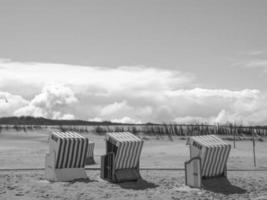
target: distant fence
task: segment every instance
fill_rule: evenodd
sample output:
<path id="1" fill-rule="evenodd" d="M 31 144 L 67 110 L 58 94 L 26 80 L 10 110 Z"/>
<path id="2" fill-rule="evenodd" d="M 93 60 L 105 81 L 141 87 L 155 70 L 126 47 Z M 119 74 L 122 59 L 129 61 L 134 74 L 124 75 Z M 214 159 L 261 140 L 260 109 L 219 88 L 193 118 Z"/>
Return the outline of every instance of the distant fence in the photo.
<path id="1" fill-rule="evenodd" d="M 201 135 L 214 134 L 218 135 L 241 136 L 267 136 L 267 127 L 263 126 L 254 126 L 254 127 L 231 125 L 218 125 L 194 124 L 190 125 L 168 124 L 152 124 L 120 125 L 100 125 L 96 126 L 90 125 L 85 126 L 75 125 L 6 125 L 2 124 L 0 127 L 0 131 L 5 130 L 14 129 L 18 131 L 24 131 L 40 129 L 58 129 L 62 131 L 75 131 L 83 133 L 91 132 L 99 135 L 103 135 L 107 132 L 121 132 L 128 131 L 134 134 L 141 134 L 155 136 L 170 136 L 168 137 L 177 136 L 190 136 Z"/>
<path id="2" fill-rule="evenodd" d="M 43 168 L 9 168 L 5 168 L 1 169 L 0 167 L 0 172 L 9 171 L 42 171 L 45 169 Z M 141 166 L 140 170 L 145 171 L 152 171 L 156 170 L 163 171 L 183 171 L 186 169 L 182 168 L 155 168 L 151 167 L 147 168 L 147 167 L 142 168 Z M 227 171 L 231 171 L 236 172 L 241 171 L 245 171 L 250 172 L 248 171 L 255 172 L 267 172 L 267 169 L 263 168 L 265 169 L 227 169 Z M 101 169 L 97 167 L 85 167 L 85 170 L 92 171 L 98 171 Z"/>

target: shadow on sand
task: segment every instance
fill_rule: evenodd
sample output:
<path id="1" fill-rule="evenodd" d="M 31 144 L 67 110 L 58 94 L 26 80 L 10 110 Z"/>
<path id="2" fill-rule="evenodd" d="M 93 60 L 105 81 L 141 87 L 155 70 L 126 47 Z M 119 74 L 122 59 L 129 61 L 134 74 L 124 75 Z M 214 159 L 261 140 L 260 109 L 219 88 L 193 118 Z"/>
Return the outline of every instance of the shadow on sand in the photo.
<path id="1" fill-rule="evenodd" d="M 69 182 L 71 184 L 78 182 L 89 183 L 94 182 L 98 182 L 96 180 L 92 180 L 88 178 L 83 178 L 85 179 L 76 179 Z"/>
<path id="2" fill-rule="evenodd" d="M 155 188 L 159 186 L 151 182 L 147 182 L 146 180 L 142 179 L 138 179 L 137 181 L 127 182 L 119 183 L 118 185 L 122 188 L 127 189 L 140 190 L 144 190 L 150 188 Z"/>
<path id="3" fill-rule="evenodd" d="M 225 195 L 234 194 L 242 194 L 246 192 L 247 191 L 237 186 L 232 185 L 226 177 L 219 177 L 217 178 L 206 179 L 202 180 L 202 182 L 204 189 L 215 193 L 220 193 Z"/>

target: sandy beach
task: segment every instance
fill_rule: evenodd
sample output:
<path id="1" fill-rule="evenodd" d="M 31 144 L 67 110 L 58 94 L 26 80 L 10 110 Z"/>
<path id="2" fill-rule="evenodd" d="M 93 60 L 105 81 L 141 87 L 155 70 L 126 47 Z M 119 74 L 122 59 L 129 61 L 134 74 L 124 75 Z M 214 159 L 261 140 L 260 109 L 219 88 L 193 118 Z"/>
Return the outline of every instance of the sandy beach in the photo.
<path id="1" fill-rule="evenodd" d="M 61 182 L 51 183 L 43 179 L 43 171 L 9 172 L 5 171 L 0 173 L 0 200 L 32 200 L 36 199 L 41 200 L 46 199 L 69 200 L 85 200 L 108 199 L 112 200 L 127 199 L 169 199 L 173 200 L 186 199 L 190 200 L 193 199 L 245 199 L 262 200 L 267 199 L 267 172 L 228 172 L 229 183 L 225 180 L 209 180 L 204 189 L 193 189 L 184 185 L 184 171 L 163 171 L 155 170 L 151 171 L 145 170 L 141 172 L 143 179 L 136 182 L 129 182 L 118 184 L 114 184 L 100 179 L 98 171 L 87 170 L 88 179 L 69 182 Z"/>
<path id="2" fill-rule="evenodd" d="M 48 137 L 49 131 L 45 130 L 22 132 L 11 131 L 2 131 L 0 135 L 0 197 L 1 200 L 26 200 L 57 199 L 61 200 L 74 199 L 82 199 L 86 200 L 101 199 L 170 199 L 174 200 L 183 199 L 255 199 L 253 200 L 267 199 L 267 159 L 266 139 L 261 142 L 256 142 L 256 156 L 257 166 L 253 167 L 253 158 L 251 141 L 237 141 L 235 150 L 233 147 L 228 162 L 228 179 L 211 179 L 203 182 L 204 186 L 202 189 L 193 189 L 184 185 L 184 170 L 141 170 L 142 180 L 117 184 L 110 183 L 101 179 L 99 170 L 87 170 L 88 179 L 69 182 L 61 182 L 51 183 L 44 179 L 44 161 L 44 157 L 48 150 Z M 182 169 L 185 161 L 189 159 L 189 152 L 184 140 L 178 137 L 171 140 L 165 138 L 145 137 L 145 143 L 141 157 L 141 168 L 170 168 L 168 169 L 178 168 Z M 95 150 L 96 165 L 85 166 L 88 168 L 100 168 L 100 155 L 105 153 L 104 138 L 105 137 L 93 134 L 84 135 L 96 143 Z M 28 168 L 41 168 L 38 170 L 13 170 L 16 169 L 26 169 Z M 245 169 L 251 171 L 241 171 L 238 169 Z M 233 141 L 225 141 L 231 144 Z"/>
<path id="3" fill-rule="evenodd" d="M 2 130 L 0 137 L 0 169 L 35 168 L 44 168 L 44 162 L 45 154 L 48 153 L 48 135 L 50 134 L 49 130 L 45 129 L 23 132 L 25 131 L 16 131 L 11 129 L 10 131 Z M 145 142 L 142 151 L 140 163 L 141 168 L 184 168 L 184 162 L 189 160 L 189 148 L 186 144 L 186 142 L 183 137 L 173 137 L 171 141 L 168 137 L 142 136 Z M 236 144 L 236 148 L 233 148 L 233 141 L 224 140 L 232 146 L 228 162 L 228 169 L 267 169 L 267 138 L 264 138 L 263 142 L 257 141 L 256 144 L 256 167 L 254 167 L 252 147 L 252 142 L 247 140 L 237 141 Z M 100 136 L 92 133 L 82 134 L 82 135 L 89 138 L 89 140 L 95 142 L 95 147 L 94 152 L 96 164 L 88 167 L 100 167 L 100 156 L 105 154 L 105 147 L 104 136 Z"/>

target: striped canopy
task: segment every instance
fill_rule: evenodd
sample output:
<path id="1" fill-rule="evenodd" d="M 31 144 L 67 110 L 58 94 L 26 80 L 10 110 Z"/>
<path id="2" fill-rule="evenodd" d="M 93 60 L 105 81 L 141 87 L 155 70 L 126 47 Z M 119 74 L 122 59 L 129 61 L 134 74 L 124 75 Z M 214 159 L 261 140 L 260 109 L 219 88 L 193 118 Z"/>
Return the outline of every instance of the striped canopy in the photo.
<path id="1" fill-rule="evenodd" d="M 143 140 L 134 135 L 129 132 L 113 132 L 111 133 L 107 133 L 106 135 L 106 139 L 110 142 L 118 147 L 117 152 L 115 158 L 115 169 L 119 169 L 136 168 L 138 165 L 140 157 L 143 144 Z"/>
<path id="2" fill-rule="evenodd" d="M 207 135 L 205 136 L 196 136 L 190 137 L 187 144 L 192 145 L 199 150 L 199 155 L 201 159 L 202 172 L 202 176 L 207 177 L 217 176 L 223 174 L 231 148 L 231 145 L 226 143 L 221 139 L 218 137 L 214 135 Z"/>
<path id="3" fill-rule="evenodd" d="M 55 151 L 56 153 L 56 164 L 55 168 L 83 168 L 85 165 L 85 160 L 88 148 L 88 138 L 86 138 L 82 136 L 75 132 L 61 132 L 55 131 L 51 133 L 50 142 L 50 152 Z"/>

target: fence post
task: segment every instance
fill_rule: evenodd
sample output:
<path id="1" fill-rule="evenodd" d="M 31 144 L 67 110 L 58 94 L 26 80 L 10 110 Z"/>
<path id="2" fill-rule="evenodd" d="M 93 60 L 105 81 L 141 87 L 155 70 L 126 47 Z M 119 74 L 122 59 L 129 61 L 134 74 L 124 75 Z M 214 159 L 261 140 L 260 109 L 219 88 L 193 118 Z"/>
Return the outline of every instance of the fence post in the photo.
<path id="1" fill-rule="evenodd" d="M 252 132 L 253 138 L 253 151 L 254 163 L 254 167 L 256 167 L 256 160 L 255 147 L 255 139 L 256 129 L 251 130 L 254 132 Z"/>

